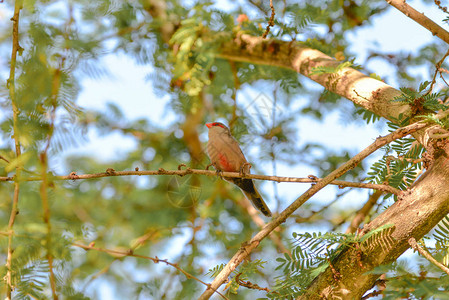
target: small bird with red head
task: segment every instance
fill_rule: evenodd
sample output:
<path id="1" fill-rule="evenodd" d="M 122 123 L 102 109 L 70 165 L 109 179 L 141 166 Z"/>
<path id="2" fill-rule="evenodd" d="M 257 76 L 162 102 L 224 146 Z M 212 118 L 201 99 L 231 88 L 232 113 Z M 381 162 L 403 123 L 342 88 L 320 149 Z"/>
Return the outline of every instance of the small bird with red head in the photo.
<path id="1" fill-rule="evenodd" d="M 218 122 L 211 123 L 207 123 L 209 139 L 207 146 L 207 152 L 212 164 L 216 170 L 230 172 L 243 172 L 247 175 L 250 171 L 250 166 L 243 153 L 238 143 L 231 134 L 229 129 L 222 123 Z M 242 191 L 247 199 L 251 201 L 255 207 L 259 210 L 266 216 L 271 217 L 271 212 L 259 193 L 256 188 L 252 179 L 244 178 L 230 178 L 228 177 L 224 179 L 238 186 Z"/>

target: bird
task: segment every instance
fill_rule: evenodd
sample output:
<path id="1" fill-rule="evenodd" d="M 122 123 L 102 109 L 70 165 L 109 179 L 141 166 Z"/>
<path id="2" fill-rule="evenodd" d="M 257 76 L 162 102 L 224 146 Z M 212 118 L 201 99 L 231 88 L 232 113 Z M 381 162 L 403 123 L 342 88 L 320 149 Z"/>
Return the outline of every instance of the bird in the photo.
<path id="1" fill-rule="evenodd" d="M 234 172 L 238 172 L 248 174 L 250 173 L 250 165 L 246 159 L 236 139 L 232 136 L 230 131 L 227 126 L 219 122 L 214 122 L 212 123 L 207 123 L 209 140 L 207 146 L 207 153 L 211 161 L 211 163 L 217 171 Z M 244 178 L 236 178 L 224 177 L 225 180 L 238 186 L 241 190 L 247 199 L 251 201 L 254 207 L 263 213 L 266 217 L 271 217 L 272 213 L 256 188 L 252 179 Z"/>

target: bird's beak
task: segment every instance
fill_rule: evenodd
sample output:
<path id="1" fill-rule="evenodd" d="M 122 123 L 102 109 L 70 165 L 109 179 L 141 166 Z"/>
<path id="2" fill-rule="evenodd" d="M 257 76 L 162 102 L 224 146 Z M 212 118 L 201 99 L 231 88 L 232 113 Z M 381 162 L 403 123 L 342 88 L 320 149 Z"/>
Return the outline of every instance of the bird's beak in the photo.
<path id="1" fill-rule="evenodd" d="M 206 123 L 205 125 L 209 128 L 211 128 L 213 126 L 212 123 Z"/>

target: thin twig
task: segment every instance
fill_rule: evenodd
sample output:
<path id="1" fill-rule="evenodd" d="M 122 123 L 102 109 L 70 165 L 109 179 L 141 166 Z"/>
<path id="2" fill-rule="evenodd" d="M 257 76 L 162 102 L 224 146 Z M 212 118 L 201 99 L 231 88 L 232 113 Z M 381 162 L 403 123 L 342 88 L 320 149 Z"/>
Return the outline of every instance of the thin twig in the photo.
<path id="1" fill-rule="evenodd" d="M 430 262 L 439 268 L 444 272 L 449 275 L 449 268 L 439 262 L 434 258 L 432 257 L 430 253 L 429 253 L 425 250 L 419 245 L 414 237 L 411 237 L 408 241 L 408 242 L 412 248 L 416 251 L 417 251 L 425 258 Z"/>
<path id="2" fill-rule="evenodd" d="M 241 286 L 245 287 L 249 289 L 254 289 L 264 291 L 268 293 L 271 291 L 267 288 L 263 288 L 256 284 L 252 283 L 249 281 L 247 281 L 240 279 L 240 277 L 242 273 L 240 273 L 236 275 L 235 280 L 238 285 Z"/>
<path id="3" fill-rule="evenodd" d="M 229 261 L 228 263 L 216 277 L 212 283 L 199 298 L 200 300 L 209 299 L 212 295 L 214 290 L 216 290 L 227 280 L 230 275 L 237 267 L 260 243 L 263 239 L 280 225 L 294 212 L 309 199 L 328 184 L 348 171 L 354 168 L 364 159 L 378 149 L 395 140 L 412 133 L 429 125 L 421 121 L 402 128 L 400 128 L 386 136 L 377 138 L 372 144 L 363 150 L 348 161 L 311 187 L 288 207 L 276 218 L 269 223 L 241 248 L 237 252 Z"/>
<path id="4" fill-rule="evenodd" d="M 4 160 L 5 162 L 9 163 L 9 160 L 8 160 L 4 157 L 1 155 L 0 156 L 0 160 Z"/>
<path id="5" fill-rule="evenodd" d="M 447 7 L 442 6 L 440 1 L 438 0 L 434 0 L 434 2 L 440 10 L 441 10 L 445 13 L 448 13 L 448 11 Z"/>
<path id="6" fill-rule="evenodd" d="M 270 32 L 270 28 L 275 25 L 274 24 L 275 10 L 273 5 L 273 1 L 271 0 L 270 1 L 271 15 L 267 25 L 266 30 L 262 36 L 262 38 L 266 38 L 269 32 Z"/>
<path id="7" fill-rule="evenodd" d="M 107 253 L 115 257 L 123 257 L 127 256 L 141 258 L 153 261 L 155 263 L 165 263 L 165 264 L 173 267 L 183 274 L 189 279 L 193 279 L 201 283 L 211 289 L 210 284 L 205 282 L 193 275 L 180 268 L 178 264 L 169 262 L 167 259 L 161 259 L 157 257 L 151 257 L 137 254 L 133 253 L 132 249 L 127 250 L 129 251 L 124 251 L 95 247 L 92 245 L 86 245 L 74 243 L 71 245 L 77 247 L 87 250 L 93 250 L 101 252 Z M 215 290 L 216 293 L 220 295 L 224 299 L 229 299 L 218 291 Z"/>
<path id="8" fill-rule="evenodd" d="M 363 206 L 357 213 L 352 220 L 350 225 L 346 231 L 345 233 L 355 233 L 357 229 L 377 202 L 377 201 L 383 193 L 380 191 L 376 191 L 371 195 L 369 196 L 368 200 Z"/>
<path id="9" fill-rule="evenodd" d="M 430 86 L 428 90 L 423 96 L 423 97 L 431 93 L 433 89 L 436 82 L 436 78 L 438 73 L 440 73 L 440 70 L 441 66 L 446 58 L 449 56 L 449 49 L 445 54 L 441 60 L 436 63 L 435 68 L 436 68 L 431 82 Z"/>
<path id="10" fill-rule="evenodd" d="M 19 44 L 19 23 L 20 11 L 22 8 L 22 0 L 17 0 L 15 4 L 13 17 L 11 19 L 13 23 L 12 41 L 13 39 L 10 67 L 10 74 L 7 82 L 13 113 L 13 130 L 14 132 L 13 137 L 15 145 L 16 158 L 19 158 L 21 154 L 21 149 L 18 126 L 18 119 L 19 111 L 15 91 L 15 71 L 17 59 L 17 54 L 22 51 L 22 49 Z M 11 211 L 8 226 L 8 234 L 9 232 L 8 241 L 6 267 L 7 271 L 6 276 L 6 299 L 10 300 L 14 289 L 12 279 L 12 271 L 13 239 L 13 228 L 18 211 L 18 206 L 20 186 L 19 181 L 14 181 L 14 192 Z M 20 177 L 21 164 L 19 163 L 16 168 L 16 176 Z"/>
<path id="11" fill-rule="evenodd" d="M 437 36 L 444 41 L 449 44 L 449 33 L 440 26 L 427 17 L 422 13 L 419 12 L 409 5 L 403 0 L 386 0 L 387 3 L 393 6 L 407 16 L 425 28 L 429 30 L 432 34 Z"/>
<path id="12" fill-rule="evenodd" d="M 310 209 L 308 212 L 309 214 L 305 217 L 299 216 L 301 215 L 294 216 L 295 220 L 295 221 L 297 224 L 301 223 L 305 223 L 307 222 L 316 216 L 322 216 L 324 215 L 324 211 L 328 209 L 340 199 L 338 196 L 331 201 L 317 210 Z"/>
<path id="13" fill-rule="evenodd" d="M 102 275 L 108 272 L 112 265 L 112 264 L 118 260 L 118 258 L 114 258 L 112 261 L 105 266 L 99 271 L 91 277 L 89 279 L 84 285 L 82 289 L 83 290 L 87 290 L 87 289 L 91 283 Z"/>
<path id="14" fill-rule="evenodd" d="M 183 170 L 166 170 L 162 168 L 158 170 L 138 171 L 116 171 L 110 168 L 105 171 L 107 172 L 99 173 L 77 175 L 74 171 L 68 176 L 55 176 L 50 179 L 57 180 L 72 180 L 91 179 L 116 176 L 142 176 L 165 175 L 174 175 L 183 176 L 193 174 L 203 175 L 213 177 L 247 178 L 252 179 L 280 182 L 297 183 L 310 183 L 315 184 L 323 179 L 313 176 L 307 178 L 289 177 L 251 174 L 245 174 L 243 175 L 237 172 L 222 172 L 218 175 L 216 171 L 209 170 L 193 169 L 188 168 Z M 333 180 L 330 184 L 339 186 L 340 188 L 349 187 L 371 189 L 379 190 L 397 195 L 402 191 L 387 185 L 353 182 L 338 180 Z M 39 181 L 43 179 L 40 177 L 22 177 L 20 181 Z M 14 181 L 15 177 L 0 177 L 0 181 Z"/>
<path id="15" fill-rule="evenodd" d="M 62 58 L 60 66 L 54 72 L 53 76 L 52 89 L 50 95 L 50 99 L 52 104 L 52 108 L 50 112 L 50 125 L 47 138 L 46 146 L 40 156 L 41 170 L 41 175 L 42 179 L 40 192 L 41 196 L 43 212 L 43 218 L 47 228 L 46 245 L 47 251 L 46 255 L 49 266 L 49 280 L 53 299 L 56 300 L 59 298 L 56 291 L 56 281 L 54 273 L 52 246 L 52 239 L 51 234 L 52 228 L 50 219 L 51 215 L 48 197 L 48 173 L 47 175 L 48 167 L 48 151 L 50 147 L 54 131 L 56 119 L 56 112 L 58 105 L 57 101 L 60 88 L 60 84 L 61 68 L 65 58 Z"/>

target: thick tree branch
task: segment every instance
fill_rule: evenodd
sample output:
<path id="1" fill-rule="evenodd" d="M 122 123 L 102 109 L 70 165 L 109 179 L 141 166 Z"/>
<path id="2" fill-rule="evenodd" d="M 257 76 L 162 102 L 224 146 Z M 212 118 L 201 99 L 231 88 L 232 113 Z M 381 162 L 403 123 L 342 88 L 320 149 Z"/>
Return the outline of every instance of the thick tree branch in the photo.
<path id="1" fill-rule="evenodd" d="M 405 0 L 386 0 L 387 3 L 391 5 L 416 22 L 422 26 L 430 31 L 434 36 L 438 36 L 442 40 L 449 44 L 449 33 L 422 13 L 419 12 L 409 5 L 407 4 Z"/>
<path id="2" fill-rule="evenodd" d="M 288 207 L 277 217 L 269 223 L 249 241 L 232 257 L 228 263 L 216 277 L 209 288 L 201 295 L 199 299 L 209 299 L 212 295 L 214 290 L 216 290 L 227 280 L 230 275 L 236 268 L 260 243 L 263 239 L 281 224 L 294 212 L 303 204 L 320 190 L 334 180 L 355 167 L 365 158 L 380 148 L 394 140 L 405 136 L 427 126 L 424 122 L 419 122 L 400 128 L 386 136 L 377 138 L 373 143 L 355 156 L 311 187 Z"/>

